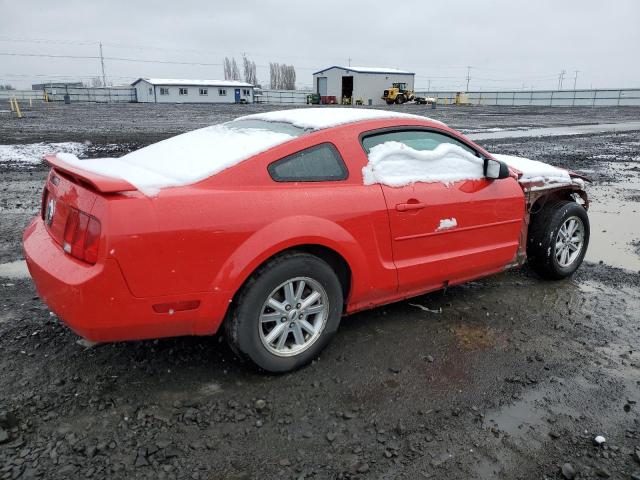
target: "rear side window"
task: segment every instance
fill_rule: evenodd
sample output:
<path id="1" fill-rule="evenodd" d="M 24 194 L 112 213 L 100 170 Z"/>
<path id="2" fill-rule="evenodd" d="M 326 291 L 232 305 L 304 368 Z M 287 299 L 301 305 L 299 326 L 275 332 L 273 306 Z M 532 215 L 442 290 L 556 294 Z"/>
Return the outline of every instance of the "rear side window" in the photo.
<path id="1" fill-rule="evenodd" d="M 329 143 L 325 143 L 307 149 L 288 156 L 269 165 L 268 170 L 270 175 L 274 181 L 281 182 L 312 182 L 345 180 L 348 176 L 348 172 L 343 160 L 335 146 Z"/>
<path id="2" fill-rule="evenodd" d="M 446 135 L 431 131 L 421 130 L 404 130 L 402 131 L 394 131 L 375 134 L 365 137 L 362 141 L 363 147 L 368 154 L 374 146 L 384 143 L 393 141 L 402 143 L 418 151 L 433 150 L 441 144 L 446 143 L 456 145 L 477 156 L 477 152 L 465 144 L 453 138 Z"/>

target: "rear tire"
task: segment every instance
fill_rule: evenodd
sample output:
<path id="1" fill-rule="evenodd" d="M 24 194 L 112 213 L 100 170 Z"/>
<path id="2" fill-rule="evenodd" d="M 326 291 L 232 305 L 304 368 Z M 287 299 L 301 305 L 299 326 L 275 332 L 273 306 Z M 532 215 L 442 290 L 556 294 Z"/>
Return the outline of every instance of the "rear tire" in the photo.
<path id="1" fill-rule="evenodd" d="M 394 101 L 389 99 L 386 100 L 387 105 L 393 105 L 394 103 Z"/>
<path id="2" fill-rule="evenodd" d="M 301 252 L 291 252 L 269 261 L 255 272 L 246 283 L 238 296 L 232 311 L 225 324 L 226 338 L 233 350 L 262 369 L 270 372 L 279 373 L 297 369 L 313 360 L 329 342 L 337 330 L 340 322 L 343 304 L 343 296 L 341 284 L 334 270 L 320 258 Z"/>
<path id="3" fill-rule="evenodd" d="M 541 277 L 548 279 L 561 279 L 571 276 L 582 263 L 589 243 L 590 227 L 587 212 L 582 206 L 572 201 L 558 201 L 545 206 L 537 213 L 531 216 L 528 239 L 527 252 L 528 262 Z"/>

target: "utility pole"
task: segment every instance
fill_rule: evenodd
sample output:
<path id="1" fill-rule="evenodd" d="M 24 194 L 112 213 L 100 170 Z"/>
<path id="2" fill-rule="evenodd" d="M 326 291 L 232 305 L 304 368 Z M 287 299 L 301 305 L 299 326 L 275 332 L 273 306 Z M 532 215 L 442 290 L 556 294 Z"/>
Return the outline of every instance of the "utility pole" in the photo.
<path id="1" fill-rule="evenodd" d="M 102 77 L 102 81 L 103 87 L 106 87 L 106 80 L 104 68 L 104 60 L 102 47 L 102 43 L 100 42 L 99 46 L 100 56 L 101 65 Z"/>
<path id="2" fill-rule="evenodd" d="M 351 63 L 352 59 L 350 56 L 348 59 L 348 66 L 351 67 Z"/>
<path id="3" fill-rule="evenodd" d="M 427 91 L 429 92 L 430 91 L 431 83 L 431 79 L 428 79 L 428 87 Z"/>
<path id="4" fill-rule="evenodd" d="M 466 87 L 466 91 L 467 93 L 469 89 L 470 75 L 470 71 L 472 67 L 471 66 L 467 66 L 467 74 L 466 81 L 467 79 Z"/>
<path id="5" fill-rule="evenodd" d="M 566 70 L 563 69 L 560 73 L 559 75 L 558 90 L 562 90 L 563 80 L 566 73 Z"/>
<path id="6" fill-rule="evenodd" d="M 579 71 L 577 70 L 575 70 L 574 82 L 573 89 L 575 92 L 576 88 L 578 75 Z"/>

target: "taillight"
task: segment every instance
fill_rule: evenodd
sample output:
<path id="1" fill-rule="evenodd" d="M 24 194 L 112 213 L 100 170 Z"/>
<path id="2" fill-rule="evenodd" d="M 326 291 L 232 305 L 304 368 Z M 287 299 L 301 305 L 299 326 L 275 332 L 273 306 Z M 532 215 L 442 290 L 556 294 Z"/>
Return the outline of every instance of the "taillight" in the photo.
<path id="1" fill-rule="evenodd" d="M 65 227 L 63 239 L 63 250 L 72 256 L 88 263 L 95 264 L 97 260 L 101 228 L 100 222 L 96 218 L 74 208 L 70 208 Z"/>

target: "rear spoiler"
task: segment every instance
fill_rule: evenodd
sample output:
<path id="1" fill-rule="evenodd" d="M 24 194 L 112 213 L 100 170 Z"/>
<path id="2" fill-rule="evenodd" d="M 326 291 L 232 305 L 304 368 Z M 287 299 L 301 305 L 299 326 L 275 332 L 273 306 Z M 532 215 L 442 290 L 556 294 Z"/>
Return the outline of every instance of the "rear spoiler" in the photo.
<path id="1" fill-rule="evenodd" d="M 46 155 L 43 159 L 57 171 L 73 178 L 76 182 L 88 185 L 93 189 L 102 193 L 113 193 L 131 191 L 135 191 L 138 189 L 128 182 L 124 180 L 99 174 L 89 171 L 77 166 L 66 163 L 55 155 Z"/>

